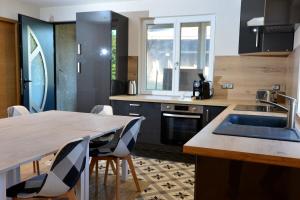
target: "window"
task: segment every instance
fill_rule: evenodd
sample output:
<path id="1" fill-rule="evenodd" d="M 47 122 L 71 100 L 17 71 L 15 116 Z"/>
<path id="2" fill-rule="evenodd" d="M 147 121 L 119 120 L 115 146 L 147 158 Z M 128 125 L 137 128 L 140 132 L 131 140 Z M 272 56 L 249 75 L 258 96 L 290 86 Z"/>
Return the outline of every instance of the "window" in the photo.
<path id="1" fill-rule="evenodd" d="M 142 61 L 140 69 L 140 92 L 143 94 L 155 94 L 178 95 L 184 94 L 191 95 L 193 81 L 199 79 L 198 73 L 203 73 L 208 81 L 212 81 L 213 77 L 214 27 L 215 16 L 201 16 L 197 17 L 187 17 L 159 18 L 154 20 L 145 20 L 143 24 L 143 34 Z"/>

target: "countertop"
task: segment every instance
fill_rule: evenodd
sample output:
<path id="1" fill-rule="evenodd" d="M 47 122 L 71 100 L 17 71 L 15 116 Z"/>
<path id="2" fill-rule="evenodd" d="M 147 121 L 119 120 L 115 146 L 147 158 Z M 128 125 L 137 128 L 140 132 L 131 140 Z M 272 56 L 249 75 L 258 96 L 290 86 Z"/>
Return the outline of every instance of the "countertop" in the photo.
<path id="1" fill-rule="evenodd" d="M 270 116 L 286 116 L 286 114 L 278 113 L 248 112 L 250 111 L 237 111 L 233 110 L 236 104 L 232 104 L 190 140 L 184 145 L 183 150 L 184 153 L 202 156 L 237 160 L 261 163 L 285 166 L 300 168 L 300 143 L 296 142 L 279 141 L 263 139 L 230 136 L 218 135 L 212 133 L 228 115 L 231 114 L 263 115 Z M 299 131 L 300 125 L 300 121 L 298 117 L 296 127 Z"/>
<path id="2" fill-rule="evenodd" d="M 188 97 L 183 98 L 174 96 L 168 96 L 148 95 L 119 95 L 117 96 L 112 96 L 111 95 L 110 100 L 129 101 L 143 102 L 164 103 L 184 104 L 193 105 L 222 106 L 229 106 L 233 104 L 251 105 L 255 105 L 256 104 L 255 100 L 251 101 L 243 100 L 232 100 L 217 98 L 208 99 L 204 100 L 194 100 L 191 98 L 186 98 Z"/>

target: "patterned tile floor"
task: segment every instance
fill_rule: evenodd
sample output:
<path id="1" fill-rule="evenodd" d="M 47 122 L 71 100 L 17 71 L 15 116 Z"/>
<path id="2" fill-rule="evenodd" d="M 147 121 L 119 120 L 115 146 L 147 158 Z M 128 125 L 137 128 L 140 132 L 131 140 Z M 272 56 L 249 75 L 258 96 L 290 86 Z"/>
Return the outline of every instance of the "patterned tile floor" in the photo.
<path id="1" fill-rule="evenodd" d="M 190 200 L 194 199 L 194 165 L 192 164 L 176 162 L 154 159 L 147 158 L 141 157 L 134 157 L 134 163 L 138 178 L 142 182 L 146 182 L 147 185 L 142 193 L 138 194 L 135 198 L 135 200 Z M 104 170 L 105 163 L 100 163 L 99 168 L 100 168 L 99 173 L 103 175 L 105 168 Z M 108 173 L 112 174 L 112 170 Z"/>

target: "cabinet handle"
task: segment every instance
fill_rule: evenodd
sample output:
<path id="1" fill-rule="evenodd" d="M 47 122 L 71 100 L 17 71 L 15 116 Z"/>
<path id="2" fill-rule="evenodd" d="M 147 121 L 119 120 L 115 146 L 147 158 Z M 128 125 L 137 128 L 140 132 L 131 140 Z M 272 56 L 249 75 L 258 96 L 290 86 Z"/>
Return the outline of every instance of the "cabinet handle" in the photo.
<path id="1" fill-rule="evenodd" d="M 255 28 L 254 27 L 253 32 L 256 33 L 256 38 L 255 47 L 258 48 L 259 44 L 259 28 Z"/>
<path id="2" fill-rule="evenodd" d="M 77 73 L 79 73 L 80 75 L 81 71 L 81 63 L 79 62 L 77 62 Z"/>
<path id="3" fill-rule="evenodd" d="M 140 104 L 129 104 L 130 107 L 140 107 Z"/>
<path id="4" fill-rule="evenodd" d="M 129 116 L 140 116 L 140 114 L 133 113 L 129 113 Z"/>
<path id="5" fill-rule="evenodd" d="M 206 112 L 206 121 L 209 122 L 209 109 L 207 109 Z"/>
<path id="6" fill-rule="evenodd" d="M 81 44 L 78 44 L 77 47 L 77 54 L 80 55 L 81 55 Z"/>

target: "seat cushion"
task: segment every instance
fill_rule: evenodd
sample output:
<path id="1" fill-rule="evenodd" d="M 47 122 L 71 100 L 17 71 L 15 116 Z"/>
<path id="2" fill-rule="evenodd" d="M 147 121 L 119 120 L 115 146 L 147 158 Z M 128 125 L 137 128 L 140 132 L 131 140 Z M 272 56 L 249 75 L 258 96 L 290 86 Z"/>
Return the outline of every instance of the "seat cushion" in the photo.
<path id="1" fill-rule="evenodd" d="M 32 178 L 17 184 L 7 189 L 7 197 L 12 197 L 25 198 L 36 197 L 37 194 L 41 189 L 46 179 L 47 175 L 48 174 L 41 174 L 43 175 L 36 176 Z"/>

